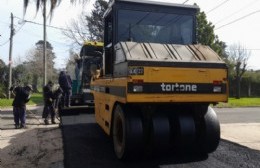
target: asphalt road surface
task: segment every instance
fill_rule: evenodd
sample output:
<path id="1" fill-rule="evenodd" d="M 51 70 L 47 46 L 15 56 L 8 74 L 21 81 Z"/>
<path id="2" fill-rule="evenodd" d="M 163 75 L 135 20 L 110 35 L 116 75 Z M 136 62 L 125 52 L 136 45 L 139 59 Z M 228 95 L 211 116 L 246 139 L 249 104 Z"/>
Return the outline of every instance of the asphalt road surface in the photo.
<path id="1" fill-rule="evenodd" d="M 80 115 L 66 116 L 62 117 L 63 124 L 62 128 L 64 149 L 64 162 L 65 168 L 81 168 L 85 167 L 92 168 L 139 168 L 143 167 L 148 168 L 155 168 L 159 167 L 166 168 L 181 168 L 185 167 L 190 168 L 223 168 L 221 167 L 230 168 L 260 168 L 260 151 L 251 149 L 226 140 L 221 140 L 220 144 L 216 151 L 206 156 L 197 155 L 197 154 L 182 155 L 176 152 L 170 152 L 166 154 L 162 154 L 158 155 L 154 154 L 148 154 L 142 157 L 132 161 L 125 162 L 117 160 L 113 152 L 113 148 L 112 141 L 95 122 L 94 118 L 94 114 L 78 114 Z M 260 120 L 259 116 L 260 108 L 244 108 L 242 109 L 218 109 L 216 110 L 221 123 L 243 122 L 247 123 L 252 122 L 259 122 Z"/>

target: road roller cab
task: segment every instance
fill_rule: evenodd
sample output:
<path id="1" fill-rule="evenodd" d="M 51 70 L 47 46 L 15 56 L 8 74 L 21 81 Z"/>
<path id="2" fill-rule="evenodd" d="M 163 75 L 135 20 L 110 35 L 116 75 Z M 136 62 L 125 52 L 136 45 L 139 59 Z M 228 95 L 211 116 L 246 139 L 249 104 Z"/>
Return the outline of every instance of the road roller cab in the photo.
<path id="1" fill-rule="evenodd" d="M 100 76 L 91 78 L 91 90 L 94 96 L 95 108 L 95 117 L 97 122 L 107 134 L 113 138 L 114 150 L 117 158 L 123 159 L 150 151 L 162 151 L 179 148 L 196 149 L 206 153 L 212 152 L 217 148 L 220 137 L 219 123 L 214 110 L 208 106 L 212 103 L 226 102 L 228 98 L 227 66 L 224 62 L 212 49 L 207 46 L 196 44 L 196 14 L 198 10 L 197 6 L 149 1 L 125 0 L 115 0 L 110 5 L 104 17 L 105 22 L 103 64 Z"/>

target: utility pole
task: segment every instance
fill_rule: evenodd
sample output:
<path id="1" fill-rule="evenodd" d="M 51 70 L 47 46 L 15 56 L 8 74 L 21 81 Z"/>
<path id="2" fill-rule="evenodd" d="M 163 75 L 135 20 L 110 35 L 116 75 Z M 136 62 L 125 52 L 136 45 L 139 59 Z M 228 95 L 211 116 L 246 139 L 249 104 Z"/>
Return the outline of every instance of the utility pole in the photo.
<path id="1" fill-rule="evenodd" d="M 11 97 L 11 91 L 9 89 L 11 88 L 12 84 L 12 55 L 13 39 L 14 34 L 13 21 L 13 15 L 11 12 L 11 19 L 10 34 L 10 40 L 9 55 L 9 83 L 8 87 L 9 85 L 8 90 L 8 99 L 12 98 Z"/>
<path id="2" fill-rule="evenodd" d="M 44 40 L 42 41 L 44 41 L 43 46 L 43 64 L 44 74 L 43 85 L 45 86 L 47 82 L 47 61 L 46 57 L 47 59 L 46 54 L 46 0 L 44 0 L 43 3 L 44 3 L 43 6 L 43 23 L 44 21 L 43 26 L 44 24 L 43 32 L 43 36 Z"/>

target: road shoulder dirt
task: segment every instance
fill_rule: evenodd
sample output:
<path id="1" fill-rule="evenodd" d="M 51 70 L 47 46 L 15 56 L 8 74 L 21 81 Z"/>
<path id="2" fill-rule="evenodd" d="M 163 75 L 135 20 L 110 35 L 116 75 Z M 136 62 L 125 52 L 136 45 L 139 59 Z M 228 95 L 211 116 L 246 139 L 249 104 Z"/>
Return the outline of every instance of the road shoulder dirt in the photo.
<path id="1" fill-rule="evenodd" d="M 13 168 L 17 167 L 22 168 L 34 167 L 49 168 L 63 168 L 63 147 L 62 136 L 61 131 L 58 124 L 52 125 L 44 125 L 41 117 L 42 107 L 40 107 L 27 111 L 27 129 L 14 129 L 12 111 L 6 109 L 1 112 L 1 119 L 0 142 L 1 140 L 0 147 L 1 150 L 0 155 L 0 168 Z"/>
<path id="2" fill-rule="evenodd" d="M 224 139 L 240 144 L 240 145 L 248 147 L 252 149 L 259 150 L 260 152 L 260 123 L 234 123 L 232 124 L 221 124 L 221 138 Z"/>

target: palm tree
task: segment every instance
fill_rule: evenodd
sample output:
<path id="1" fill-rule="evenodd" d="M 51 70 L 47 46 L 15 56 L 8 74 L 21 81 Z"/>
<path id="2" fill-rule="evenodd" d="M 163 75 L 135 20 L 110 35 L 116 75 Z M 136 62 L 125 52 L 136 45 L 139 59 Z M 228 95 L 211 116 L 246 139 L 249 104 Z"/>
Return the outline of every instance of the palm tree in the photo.
<path id="1" fill-rule="evenodd" d="M 43 38 L 44 43 L 43 52 L 43 64 L 44 74 L 43 85 L 46 85 L 47 81 L 47 76 L 46 53 L 46 3 L 48 0 L 34 0 L 36 3 L 36 9 L 37 13 L 41 5 L 42 6 L 43 6 L 43 24 L 44 30 L 43 29 L 43 34 L 44 40 Z M 50 19 L 52 18 L 53 10 L 60 4 L 62 0 L 49 0 L 50 3 Z M 76 3 L 78 2 L 84 4 L 90 0 L 70 0 L 71 3 Z M 30 0 L 24 0 L 24 16 L 26 12 L 26 10 L 27 8 Z"/>
<path id="2" fill-rule="evenodd" d="M 49 0 L 50 1 L 50 14 L 52 14 L 54 9 L 63 1 L 61 0 Z M 43 5 L 47 3 L 45 2 L 48 1 L 48 0 L 34 0 L 36 3 L 36 10 L 38 11 L 41 5 L 45 6 Z M 88 2 L 90 0 L 70 0 L 70 1 L 72 4 L 74 3 L 78 3 L 76 2 L 84 4 Z M 26 10 L 30 1 L 34 1 L 32 0 L 24 0 L 24 15 L 26 12 Z"/>

